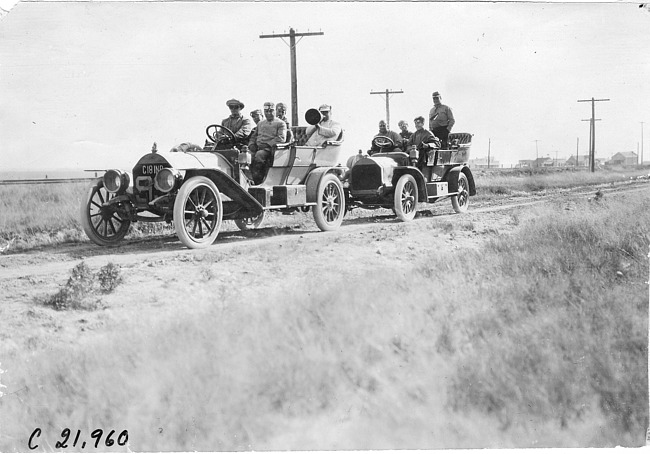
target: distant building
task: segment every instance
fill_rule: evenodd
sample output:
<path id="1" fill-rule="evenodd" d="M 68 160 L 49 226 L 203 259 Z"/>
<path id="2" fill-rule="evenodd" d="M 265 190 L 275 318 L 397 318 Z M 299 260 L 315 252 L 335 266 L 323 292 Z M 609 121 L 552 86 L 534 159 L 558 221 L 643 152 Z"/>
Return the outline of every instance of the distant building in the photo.
<path id="1" fill-rule="evenodd" d="M 633 152 L 619 152 L 612 156 L 610 160 L 606 162 L 606 166 L 607 165 L 632 166 L 637 165 L 639 160 L 637 154 Z"/>
<path id="2" fill-rule="evenodd" d="M 565 165 L 567 166 L 588 167 L 589 165 L 589 155 L 581 155 L 583 156 L 578 156 L 577 161 L 577 166 L 576 163 L 576 156 L 572 156 L 568 159 L 566 160 Z"/>
<path id="3" fill-rule="evenodd" d="M 541 157 L 533 161 L 533 167 L 553 167 L 554 163 L 553 159 L 549 157 Z"/>
<path id="4" fill-rule="evenodd" d="M 472 168 L 488 168 L 488 158 L 475 158 L 468 161 L 468 165 Z M 497 168 L 502 166 L 497 159 L 491 157 L 489 161 L 489 168 Z"/>
<path id="5" fill-rule="evenodd" d="M 518 168 L 529 168 L 534 166 L 535 160 L 519 160 L 517 165 L 515 166 Z"/>

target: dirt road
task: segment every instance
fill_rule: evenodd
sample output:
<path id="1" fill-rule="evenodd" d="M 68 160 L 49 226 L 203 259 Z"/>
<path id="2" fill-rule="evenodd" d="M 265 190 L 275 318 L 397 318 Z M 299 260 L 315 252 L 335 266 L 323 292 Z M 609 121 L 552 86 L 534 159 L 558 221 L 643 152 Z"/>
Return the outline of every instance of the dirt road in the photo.
<path id="1" fill-rule="evenodd" d="M 347 217 L 339 231 L 319 232 L 310 213 L 289 215 L 272 214 L 264 224 L 271 226 L 242 233 L 230 222 L 223 223 L 225 230 L 210 248 L 203 250 L 187 250 L 173 234 L 143 238 L 130 238 L 117 248 L 102 248 L 89 243 L 45 247 L 27 252 L 0 256 L 0 340 L 17 351 L 38 348 L 49 342 L 78 342 L 94 331 L 98 332 L 130 319 L 146 319 L 150 315 L 185 310 L 191 305 L 209 304 L 211 300 L 261 302 L 272 293 L 285 291 L 291 287 L 299 288 L 305 279 L 321 279 L 325 282 L 339 282 L 343 285 L 354 280 L 355 275 L 370 268 L 398 270 L 412 258 L 421 254 L 476 248 L 497 235 L 506 235 L 518 228 L 521 220 L 535 214 L 535 205 L 552 203 L 559 209 L 571 210 L 600 191 L 603 197 L 617 197 L 617 192 L 648 191 L 647 180 L 599 188 L 581 188 L 528 196 L 502 198 L 489 202 L 471 201 L 469 211 L 462 215 L 454 215 L 449 200 L 422 206 L 414 222 L 400 223 L 389 210 L 356 210 Z M 43 305 L 42 301 L 55 293 L 66 283 L 72 268 L 83 261 L 95 272 L 108 263 L 120 265 L 123 281 L 115 292 L 101 297 L 103 311 L 55 311 Z"/>

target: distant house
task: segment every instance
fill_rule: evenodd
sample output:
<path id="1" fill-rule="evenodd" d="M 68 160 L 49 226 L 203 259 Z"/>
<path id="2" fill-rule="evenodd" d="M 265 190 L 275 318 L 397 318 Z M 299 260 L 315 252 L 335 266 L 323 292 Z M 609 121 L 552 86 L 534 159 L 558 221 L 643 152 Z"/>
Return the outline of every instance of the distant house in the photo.
<path id="1" fill-rule="evenodd" d="M 553 167 L 554 162 L 552 158 L 548 157 L 541 157 L 533 161 L 533 167 Z"/>
<path id="2" fill-rule="evenodd" d="M 468 161 L 468 165 L 472 168 L 488 168 L 488 158 L 475 158 Z M 489 168 L 497 168 L 501 167 L 501 165 L 496 158 L 491 157 L 489 161 Z"/>
<path id="3" fill-rule="evenodd" d="M 583 156 L 578 156 L 577 161 L 577 167 L 588 167 L 589 165 L 589 155 L 581 155 Z M 576 166 L 576 156 L 571 156 L 568 160 L 567 158 L 565 165 L 568 166 Z"/>
<path id="4" fill-rule="evenodd" d="M 519 160 L 517 165 L 516 166 L 516 167 L 521 168 L 529 168 L 534 166 L 534 164 L 535 160 Z"/>
<path id="5" fill-rule="evenodd" d="M 610 160 L 605 163 L 608 165 L 633 166 L 638 164 L 638 155 L 633 152 L 619 152 L 612 156 Z"/>

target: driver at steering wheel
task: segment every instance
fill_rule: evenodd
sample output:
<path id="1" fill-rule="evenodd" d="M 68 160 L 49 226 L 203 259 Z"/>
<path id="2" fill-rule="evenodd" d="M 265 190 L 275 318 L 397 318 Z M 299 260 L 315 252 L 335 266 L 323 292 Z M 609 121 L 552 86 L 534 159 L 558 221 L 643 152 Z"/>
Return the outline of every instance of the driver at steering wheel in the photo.
<path id="1" fill-rule="evenodd" d="M 236 99 L 229 99 L 226 103 L 231 112 L 230 116 L 221 121 L 221 125 L 227 128 L 234 133 L 236 144 L 241 146 L 247 143 L 253 128 L 253 124 L 251 119 L 243 115 L 240 111 L 244 108 L 244 104 L 240 101 Z"/>
<path id="2" fill-rule="evenodd" d="M 386 121 L 381 120 L 379 123 L 379 133 L 374 136 L 369 154 L 371 155 L 375 153 L 382 152 L 399 152 L 403 151 L 400 147 L 401 142 L 402 144 L 402 139 L 399 134 L 393 131 L 387 129 Z M 392 140 L 393 145 L 388 145 L 381 147 L 376 144 L 374 139 L 378 137 L 386 137 Z"/>

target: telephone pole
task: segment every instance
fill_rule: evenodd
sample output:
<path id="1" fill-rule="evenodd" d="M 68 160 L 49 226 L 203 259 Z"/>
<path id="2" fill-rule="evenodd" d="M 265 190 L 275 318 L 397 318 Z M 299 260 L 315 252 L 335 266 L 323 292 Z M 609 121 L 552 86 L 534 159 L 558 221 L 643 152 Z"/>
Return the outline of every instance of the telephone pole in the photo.
<path id="1" fill-rule="evenodd" d="M 488 152 L 487 167 L 489 170 L 490 166 L 490 160 L 491 142 L 491 138 L 489 138 L 488 145 Z"/>
<path id="2" fill-rule="evenodd" d="M 390 129 L 390 116 L 389 103 L 390 95 L 393 94 L 400 94 L 404 92 L 402 90 L 396 91 L 392 91 L 388 89 L 384 90 L 386 91 L 371 91 L 370 94 L 376 94 L 385 95 L 386 109 L 386 121 L 387 129 Z"/>
<path id="3" fill-rule="evenodd" d="M 588 157 L 589 161 L 588 166 L 591 172 L 593 172 L 591 165 L 592 161 L 592 157 L 593 142 L 595 137 L 594 134 L 595 121 L 601 121 L 601 119 L 596 119 L 590 118 L 592 119 L 584 119 L 580 121 L 588 121 L 590 122 L 589 145 L 589 153 Z M 594 160 L 595 162 L 595 157 Z"/>
<path id="4" fill-rule="evenodd" d="M 289 33 L 265 35 L 258 36 L 263 39 L 266 38 L 282 38 L 286 45 L 284 38 L 289 38 L 290 57 L 291 71 L 291 83 L 292 125 L 294 126 L 298 126 L 298 111 L 297 88 L 296 48 L 296 37 L 300 37 L 299 41 L 305 36 L 324 35 L 324 32 L 316 32 L 298 33 L 291 27 Z"/>
<path id="5" fill-rule="evenodd" d="M 640 122 L 641 124 L 641 149 L 640 160 L 640 164 L 643 165 L 643 149 L 644 139 L 643 128 L 644 122 Z"/>
<path id="6" fill-rule="evenodd" d="M 539 157 L 538 154 L 538 142 L 542 140 L 536 139 L 534 141 L 536 145 L 536 154 L 535 167 L 539 166 L 538 165 L 538 161 L 537 161 Z"/>
<path id="7" fill-rule="evenodd" d="M 608 99 L 596 99 L 592 97 L 591 99 L 583 100 L 578 100 L 578 102 L 591 102 L 592 106 L 592 112 L 590 128 L 590 172 L 595 172 L 595 102 L 606 101 L 611 101 Z"/>

